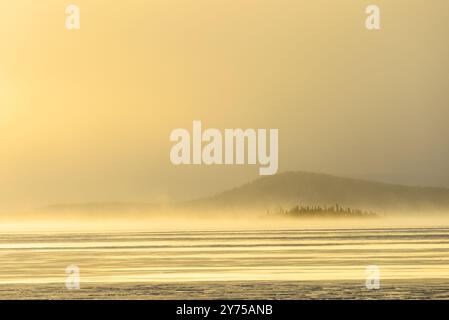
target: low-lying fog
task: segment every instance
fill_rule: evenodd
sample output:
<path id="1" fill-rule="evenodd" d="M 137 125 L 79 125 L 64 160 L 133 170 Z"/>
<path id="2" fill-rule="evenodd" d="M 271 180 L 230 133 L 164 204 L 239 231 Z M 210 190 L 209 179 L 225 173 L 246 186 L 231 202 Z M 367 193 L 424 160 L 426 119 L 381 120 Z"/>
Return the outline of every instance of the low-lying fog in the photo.
<path id="1" fill-rule="evenodd" d="M 7 214 L 0 214 L 0 232 L 4 233 L 15 232 L 94 232 L 121 231 L 138 231 L 171 230 L 175 231 L 190 230 L 245 230 L 252 229 L 257 230 L 319 228 L 402 228 L 449 227 L 449 212 L 424 212 L 402 213 L 395 212 L 379 214 L 376 218 L 336 218 L 320 217 L 316 218 L 288 217 L 277 214 L 258 211 L 231 212 L 218 212 L 198 213 L 194 212 L 161 210 L 157 213 L 138 213 L 132 212 L 128 213 L 82 212 L 34 212 Z"/>

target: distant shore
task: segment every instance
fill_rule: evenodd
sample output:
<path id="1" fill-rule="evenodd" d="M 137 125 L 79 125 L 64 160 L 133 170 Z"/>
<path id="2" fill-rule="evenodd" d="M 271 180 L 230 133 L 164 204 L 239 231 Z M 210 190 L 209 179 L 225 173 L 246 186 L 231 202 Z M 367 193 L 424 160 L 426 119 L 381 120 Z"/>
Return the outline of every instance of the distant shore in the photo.
<path id="1" fill-rule="evenodd" d="M 274 214 L 282 215 L 287 217 L 310 218 L 379 218 L 380 216 L 376 213 L 372 211 L 368 211 L 364 210 L 345 207 L 337 204 L 332 206 L 314 205 L 296 205 L 295 207 L 285 210 L 281 208 Z"/>

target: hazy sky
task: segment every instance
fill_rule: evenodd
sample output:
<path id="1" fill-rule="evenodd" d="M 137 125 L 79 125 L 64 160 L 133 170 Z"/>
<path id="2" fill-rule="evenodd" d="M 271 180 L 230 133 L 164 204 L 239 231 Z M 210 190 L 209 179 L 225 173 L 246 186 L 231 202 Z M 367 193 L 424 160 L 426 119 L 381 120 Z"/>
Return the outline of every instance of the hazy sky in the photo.
<path id="1" fill-rule="evenodd" d="M 173 166 L 169 159 L 171 129 L 182 127 L 191 128 L 193 120 L 201 120 L 204 127 L 227 128 L 279 128 L 279 170 L 306 170 L 410 184 L 449 186 L 449 2 L 445 0 L 360 1 L 356 0 L 137 0 L 117 1 L 95 0 L 16 0 L 0 2 L 0 209 L 33 207 L 51 203 L 93 201 L 150 201 L 188 198 L 211 194 L 258 177 L 258 166 Z M 65 7 L 71 3 L 79 5 L 81 12 L 81 31 L 65 30 Z M 381 9 L 381 31 L 368 31 L 365 27 L 365 7 L 376 3 Z"/>

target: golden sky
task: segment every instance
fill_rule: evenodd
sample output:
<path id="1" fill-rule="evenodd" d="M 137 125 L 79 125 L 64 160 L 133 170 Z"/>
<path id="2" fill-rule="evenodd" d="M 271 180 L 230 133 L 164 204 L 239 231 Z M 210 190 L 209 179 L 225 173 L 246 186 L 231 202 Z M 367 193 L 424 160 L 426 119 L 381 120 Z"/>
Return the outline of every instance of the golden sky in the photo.
<path id="1" fill-rule="evenodd" d="M 129 0 L 125 1 L 83 0 L 64 1 L 56 0 L 0 0 L 0 209 L 40 206 L 50 203 L 94 201 L 153 201 L 190 198 L 214 193 L 258 177 L 258 166 L 173 166 L 169 159 L 171 129 L 183 127 L 191 130 L 192 120 L 201 120 L 204 127 L 225 128 L 279 128 L 279 170 L 307 170 L 402 183 L 449 186 L 449 89 L 449 1 L 397 0 L 393 1 L 325 0 Z M 365 7 L 376 3 L 381 9 L 381 31 L 367 31 L 364 25 Z M 81 31 L 65 30 L 65 7 L 72 2 L 81 8 Z"/>

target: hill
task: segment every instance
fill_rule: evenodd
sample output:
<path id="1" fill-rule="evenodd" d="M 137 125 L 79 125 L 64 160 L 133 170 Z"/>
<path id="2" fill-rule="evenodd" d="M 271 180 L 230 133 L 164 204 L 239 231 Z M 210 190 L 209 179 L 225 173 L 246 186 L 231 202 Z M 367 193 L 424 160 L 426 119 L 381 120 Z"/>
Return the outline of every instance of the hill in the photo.
<path id="1" fill-rule="evenodd" d="M 449 189 L 445 188 L 410 186 L 399 185 L 340 177 L 330 175 L 305 172 L 287 172 L 275 175 L 263 177 L 239 187 L 224 192 L 214 196 L 189 202 L 188 206 L 207 209 L 274 209 L 282 206 L 287 207 L 299 204 L 314 205 L 312 204 L 327 205 L 337 204 L 361 209 L 386 211 L 395 210 L 408 210 L 421 211 L 426 210 L 449 211 Z"/>

